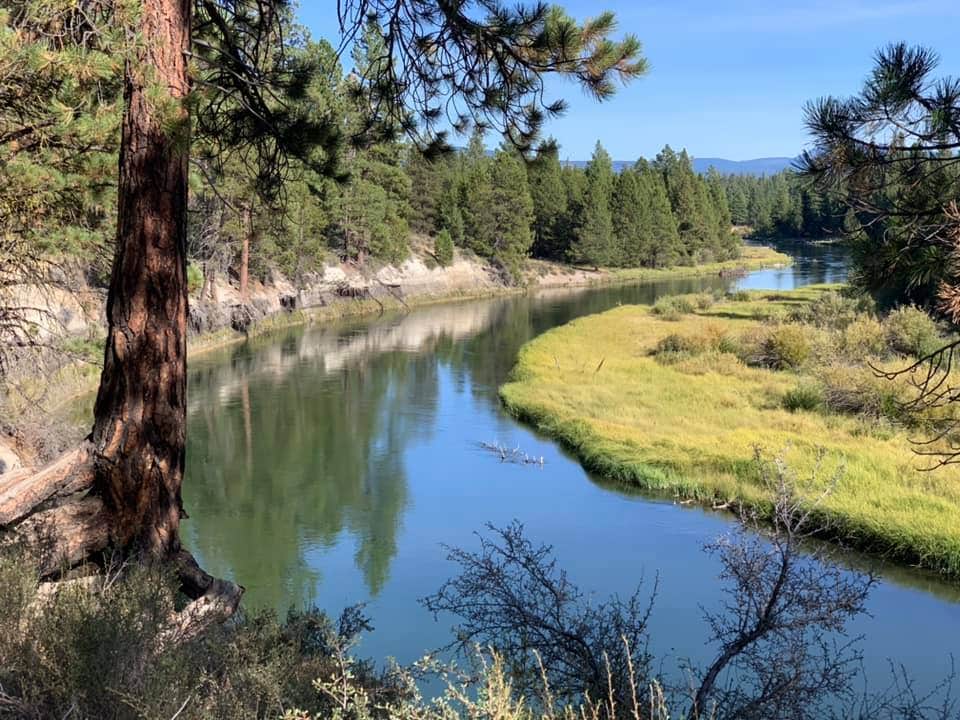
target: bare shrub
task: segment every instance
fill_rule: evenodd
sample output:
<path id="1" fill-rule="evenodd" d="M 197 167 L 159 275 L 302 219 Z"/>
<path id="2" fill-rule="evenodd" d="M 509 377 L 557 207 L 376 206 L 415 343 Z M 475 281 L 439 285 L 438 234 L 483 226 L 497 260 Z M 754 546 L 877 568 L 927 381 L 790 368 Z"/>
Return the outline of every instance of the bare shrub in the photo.
<path id="1" fill-rule="evenodd" d="M 701 682 L 692 696 L 687 717 L 693 720 L 700 718 L 805 720 L 823 717 L 833 702 L 847 698 L 860 668 L 860 652 L 844 633 L 848 622 L 865 611 L 865 602 L 876 580 L 872 575 L 848 571 L 835 564 L 823 548 L 806 551 L 805 541 L 828 532 L 816 503 L 802 500 L 796 488 L 797 482 L 780 458 L 766 463 L 757 452 L 756 461 L 763 483 L 771 490 L 772 504 L 769 513 L 747 512 L 741 515 L 741 529 L 706 546 L 706 550 L 719 558 L 726 602 L 717 610 L 704 611 L 713 643 L 719 648 L 716 657 L 707 667 L 689 669 Z M 818 485 L 815 471 L 811 482 Z"/>
<path id="2" fill-rule="evenodd" d="M 650 659 L 647 653 L 647 625 L 656 589 L 645 600 L 639 587 L 626 600 L 613 596 L 601 602 L 588 602 L 583 592 L 569 580 L 546 545 L 535 546 L 524 535 L 523 526 L 516 522 L 503 529 L 488 525 L 490 537 L 480 535 L 480 550 L 476 553 L 457 548 L 449 549 L 449 558 L 459 566 L 461 574 L 446 582 L 436 593 L 421 600 L 426 608 L 435 614 L 450 613 L 459 618 L 454 645 L 468 659 L 478 646 L 494 648 L 501 656 L 517 691 L 531 697 L 539 696 L 546 680 L 552 694 L 562 700 L 577 700 L 587 696 L 597 699 L 612 694 L 618 707 L 629 707 L 635 678 L 639 678 L 642 689 L 646 687 Z"/>

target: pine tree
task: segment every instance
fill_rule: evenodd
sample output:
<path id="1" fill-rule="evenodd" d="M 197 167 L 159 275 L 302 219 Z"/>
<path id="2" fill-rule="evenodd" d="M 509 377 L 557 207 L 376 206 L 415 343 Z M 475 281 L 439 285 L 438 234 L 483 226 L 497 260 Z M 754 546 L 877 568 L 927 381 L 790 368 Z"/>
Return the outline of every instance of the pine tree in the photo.
<path id="1" fill-rule="evenodd" d="M 562 178 L 566 201 L 566 211 L 558 221 L 556 229 L 556 247 L 553 259 L 560 261 L 571 261 L 574 257 L 574 247 L 577 241 L 577 234 L 583 222 L 584 211 L 586 199 L 586 177 L 583 171 L 571 165 L 562 168 Z"/>
<path id="2" fill-rule="evenodd" d="M 454 256 L 454 246 L 453 239 L 450 232 L 444 228 L 436 235 L 434 249 L 434 253 L 438 263 L 444 268 L 452 264 Z"/>
<path id="3" fill-rule="evenodd" d="M 732 232 L 732 220 L 726 192 L 720 174 L 711 166 L 704 180 L 707 191 L 708 201 L 711 207 L 715 230 L 715 258 L 722 260 L 731 259 L 739 254 L 740 241 Z"/>
<path id="4" fill-rule="evenodd" d="M 493 188 L 491 178 L 491 161 L 486 153 L 482 132 L 477 131 L 472 136 L 464 158 L 464 181 L 460 190 L 464 225 L 465 245 L 482 257 L 493 256 L 496 230 L 494 211 Z"/>
<path id="5" fill-rule="evenodd" d="M 410 209 L 409 221 L 412 231 L 425 235 L 432 234 L 440 223 L 440 207 L 448 173 L 448 164 L 445 158 L 427 158 L 415 147 L 411 147 L 408 151 L 404 169 L 415 192 L 411 193 L 409 201 Z"/>
<path id="6" fill-rule="evenodd" d="M 649 205 L 650 231 L 651 240 L 649 253 L 643 263 L 652 267 L 669 267 L 682 262 L 685 258 L 684 249 L 679 235 L 662 175 L 651 168 L 641 174 Z"/>
<path id="7" fill-rule="evenodd" d="M 528 177 L 531 197 L 534 204 L 534 237 L 533 254 L 538 257 L 557 259 L 563 259 L 565 248 L 562 241 L 562 222 L 567 211 L 568 199 L 564 186 L 558 149 L 554 140 L 549 140 L 539 145 L 535 159 L 528 165 Z"/>
<path id="8" fill-rule="evenodd" d="M 628 169 L 621 172 L 615 179 L 611 205 L 613 229 L 615 240 L 615 257 L 611 264 L 634 267 L 648 264 L 647 260 L 651 253 L 651 226 L 649 213 L 650 205 L 644 194 L 641 178 L 636 171 Z"/>
<path id="9" fill-rule="evenodd" d="M 494 157 L 491 170 L 492 190 L 491 194 L 493 231 L 493 258 L 506 269 L 514 281 L 520 280 L 523 261 L 528 256 L 533 240 L 532 226 L 534 219 L 533 204 L 528 185 L 526 169 L 522 158 L 512 149 L 500 148 Z"/>
<path id="10" fill-rule="evenodd" d="M 670 203 L 677 230 L 684 247 L 684 255 L 695 262 L 702 242 L 695 233 L 697 222 L 696 191 L 692 174 L 687 172 L 679 157 L 668 144 L 657 156 L 654 165 L 661 173 Z"/>
<path id="11" fill-rule="evenodd" d="M 579 261 L 596 267 L 610 263 L 613 258 L 613 226 L 610 205 L 612 194 L 614 176 L 610 156 L 598 141 L 586 171 L 586 187 L 582 223 L 577 231 L 577 238 L 573 251 L 575 256 Z"/>
<path id="12" fill-rule="evenodd" d="M 459 182 L 453 178 L 449 178 L 441 194 L 437 210 L 437 223 L 434 229 L 439 232 L 445 230 L 450 233 L 453 243 L 457 246 L 464 246 L 465 240 L 465 228 L 463 214 L 460 205 L 460 195 Z"/>

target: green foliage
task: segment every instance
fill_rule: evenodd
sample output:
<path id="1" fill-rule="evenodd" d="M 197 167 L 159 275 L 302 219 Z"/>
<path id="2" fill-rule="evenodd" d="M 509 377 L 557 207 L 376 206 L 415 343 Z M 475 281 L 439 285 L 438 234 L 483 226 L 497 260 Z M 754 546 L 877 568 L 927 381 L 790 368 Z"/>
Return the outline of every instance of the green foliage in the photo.
<path id="1" fill-rule="evenodd" d="M 729 211 L 724 193 L 719 192 L 718 178 L 705 179 L 694 172 L 691 159 L 685 150 L 677 153 L 667 145 L 657 156 L 651 168 L 662 177 L 683 251 L 684 261 L 691 263 L 721 261 L 738 256 L 739 243 L 731 232 Z"/>
<path id="2" fill-rule="evenodd" d="M 916 304 L 927 309 L 936 308 L 956 320 L 960 318 L 956 233 L 957 217 L 956 199 L 960 196 L 960 172 L 956 163 L 960 146 L 960 87 L 954 77 L 933 77 L 940 59 L 934 50 L 897 43 L 879 49 L 874 56 L 874 66 L 857 94 L 848 98 L 825 97 L 807 105 L 804 119 L 814 139 L 813 151 L 802 156 L 804 175 L 842 204 L 835 216 L 843 218 L 842 232 L 853 254 L 852 282 L 877 296 L 885 305 Z"/>
<path id="3" fill-rule="evenodd" d="M 450 180 L 446 185 L 443 190 L 438 203 L 437 224 L 434 230 L 448 230 L 455 245 L 463 246 L 465 242 L 465 230 L 463 213 L 459 203 L 459 194 L 455 180 Z"/>
<path id="4" fill-rule="evenodd" d="M 128 4 L 100 4 L 88 10 L 61 3 L 28 3 L 14 11 L 0 11 L 0 239 L 0 272 L 29 256 L 47 253 L 66 253 L 90 260 L 112 239 L 112 222 L 115 211 L 116 173 L 122 94 L 122 75 L 126 49 L 124 19 L 130 11 Z M 95 34 L 84 30 L 89 22 L 97 25 Z"/>
<path id="5" fill-rule="evenodd" d="M 813 346 L 812 338 L 814 334 L 808 326 L 794 322 L 767 325 L 748 332 L 740 338 L 741 359 L 749 365 L 755 365 L 778 370 L 797 369 L 811 357 Z"/>
<path id="6" fill-rule="evenodd" d="M 564 183 L 563 172 L 559 159 L 559 151 L 555 142 L 549 140 L 539 145 L 535 158 L 527 166 L 529 187 L 534 210 L 534 220 L 533 227 L 534 243 L 531 250 L 535 256 L 546 258 L 565 259 L 569 243 L 569 228 L 565 226 L 568 211 L 569 199 Z"/>
<path id="7" fill-rule="evenodd" d="M 187 267 L 187 276 L 188 292 L 191 294 L 195 294 L 202 288 L 204 278 L 202 270 L 197 264 L 190 262 Z"/>
<path id="8" fill-rule="evenodd" d="M 695 310 L 695 305 L 689 296 L 678 295 L 676 296 L 664 296 L 657 299 L 651 309 L 652 313 L 666 320 L 678 320 L 682 315 L 691 313 Z"/>
<path id="9" fill-rule="evenodd" d="M 863 315 L 852 321 L 842 330 L 841 341 L 839 350 L 842 356 L 849 361 L 861 361 L 873 357 L 881 357 L 885 355 L 887 346 L 885 329 L 879 320 L 871 316 Z"/>
<path id="10" fill-rule="evenodd" d="M 853 295 L 841 292 L 831 291 L 822 294 L 811 303 L 806 303 L 791 312 L 791 319 L 824 328 L 839 330 L 844 330 L 850 323 L 862 318 L 864 314 L 873 314 L 875 308 L 871 299 L 861 294 Z"/>
<path id="11" fill-rule="evenodd" d="M 490 196 L 492 201 L 491 213 L 493 222 L 492 235 L 492 258 L 506 269 L 514 281 L 519 280 L 523 261 L 528 255 L 533 239 L 531 228 L 534 217 L 532 201 L 528 187 L 526 170 L 522 158 L 515 152 L 502 147 L 494 156 L 490 174 L 492 185 Z"/>
<path id="12" fill-rule="evenodd" d="M 463 182 L 460 186 L 461 205 L 464 223 L 465 245 L 482 257 L 489 257 L 493 255 L 495 230 L 493 191 L 491 175 L 491 160 L 487 157 L 482 133 L 476 132 L 471 138 L 463 160 L 465 165 Z"/>
<path id="13" fill-rule="evenodd" d="M 785 393 L 783 399 L 783 407 L 791 412 L 804 411 L 815 411 L 821 408 L 824 402 L 823 390 L 818 383 L 807 381 L 802 381 Z"/>
<path id="14" fill-rule="evenodd" d="M 919 308 L 911 306 L 901 306 L 889 313 L 883 322 L 889 346 L 893 351 L 919 359 L 933 352 L 943 344 L 936 324 L 928 314 Z"/>
<path id="15" fill-rule="evenodd" d="M 4 689 L 4 708 L 15 717 L 61 717 L 129 719 L 148 717 L 228 720 L 263 717 L 264 707 L 299 706 L 329 718 L 330 700 L 313 692 L 314 678 L 327 677 L 338 669 L 337 648 L 348 647 L 354 633 L 367 627 L 346 614 L 338 629 L 320 612 L 292 613 L 283 624 L 270 614 L 247 615 L 228 627 L 211 627 L 202 638 L 185 641 L 172 639 L 170 620 L 181 599 L 176 596 L 174 579 L 156 570 L 112 566 L 111 583 L 95 593 L 82 581 L 42 600 L 38 599 L 38 580 L 26 561 L 0 556 L 0 682 Z M 399 689 L 379 680 L 365 663 L 352 663 L 353 679 L 358 686 L 377 687 L 382 699 L 401 697 Z"/>
<path id="16" fill-rule="evenodd" d="M 838 237 L 842 232 L 844 211 L 838 200 L 792 170 L 786 170 L 770 176 L 736 175 L 722 176 L 716 175 L 715 186 L 723 191 L 733 225 L 749 227 L 756 238 L 798 238 L 821 239 Z"/>
<path id="17" fill-rule="evenodd" d="M 613 223 L 610 206 L 614 179 L 611 157 L 598 142 L 586 171 L 586 185 L 582 215 L 576 235 L 577 239 L 572 250 L 576 260 L 586 264 L 598 266 L 610 264 L 615 258 L 613 242 Z"/>
<path id="18" fill-rule="evenodd" d="M 443 229 L 437 235 L 435 239 L 434 255 L 436 256 L 437 261 L 441 266 L 446 267 L 452 264 L 454 257 L 454 245 L 452 235 L 447 229 Z"/>

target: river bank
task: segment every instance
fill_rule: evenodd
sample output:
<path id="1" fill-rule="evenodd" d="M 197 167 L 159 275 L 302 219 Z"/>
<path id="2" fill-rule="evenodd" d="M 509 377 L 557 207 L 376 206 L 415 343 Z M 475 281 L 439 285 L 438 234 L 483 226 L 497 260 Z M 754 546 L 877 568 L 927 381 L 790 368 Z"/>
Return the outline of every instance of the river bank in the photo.
<path id="1" fill-rule="evenodd" d="M 414 256 L 399 267 L 387 266 L 375 272 L 344 265 L 328 269 L 321 279 L 314 278 L 299 294 L 305 301 L 293 308 L 284 305 L 283 298 L 298 294 L 289 282 L 281 278 L 268 284 L 254 283 L 250 302 L 262 308 L 262 317 L 243 331 L 224 325 L 211 331 L 195 333 L 188 342 L 190 353 L 196 354 L 288 327 L 304 324 L 321 323 L 442 303 L 515 295 L 547 289 L 614 286 L 624 284 L 721 275 L 735 275 L 769 267 L 784 267 L 791 263 L 791 257 L 768 246 L 744 245 L 741 257 L 733 260 L 667 268 L 609 268 L 591 269 L 534 259 L 528 259 L 521 284 L 510 283 L 488 262 L 458 249 L 453 264 L 445 269 L 428 262 L 422 257 Z M 217 292 L 222 308 L 233 307 L 240 301 L 234 283 L 224 283 Z M 354 292 L 344 292 L 344 288 L 353 288 Z"/>
<path id="2" fill-rule="evenodd" d="M 650 281 L 737 274 L 761 268 L 789 266 L 791 258 L 768 247 L 744 245 L 741 258 L 724 262 L 656 269 L 587 269 L 541 260 L 528 260 L 522 285 L 510 284 L 494 266 L 470 253 L 458 250 L 451 266 L 439 267 L 426 252 L 416 252 L 400 266 L 360 267 L 353 264 L 328 265 L 322 273 L 307 276 L 298 287 L 276 272 L 263 282 L 252 280 L 244 303 L 237 284 L 232 278 L 220 277 L 211 286 L 191 292 L 189 358 L 290 327 L 316 325 L 441 303 L 516 295 L 544 289 L 611 286 Z M 13 374 L 10 392 L 0 398 L 3 421 L 0 431 L 0 472 L 48 461 L 76 441 L 85 429 L 60 421 L 64 406 L 97 389 L 104 333 L 104 294 L 81 283 L 73 292 L 36 292 L 30 301 L 41 309 L 37 319 L 64 318 L 68 321 L 45 325 L 46 340 L 59 347 L 60 357 L 45 363 L 27 362 Z"/>
<path id="3" fill-rule="evenodd" d="M 859 318 L 842 332 L 799 329 L 800 323 L 769 323 L 770 318 L 786 319 L 802 314 L 831 289 L 816 287 L 798 291 L 748 294 L 712 305 L 681 307 L 682 303 L 658 302 L 656 307 L 623 307 L 578 320 L 536 338 L 522 348 L 512 378 L 499 392 L 508 411 L 571 449 L 586 468 L 608 479 L 715 507 L 752 506 L 763 511 L 768 497 L 753 460 L 755 446 L 769 459 L 779 455 L 796 474 L 802 494 L 820 509 L 833 537 L 846 544 L 900 563 L 924 567 L 953 578 L 960 577 L 960 472 L 949 467 L 926 473 L 909 440 L 922 430 L 890 415 L 897 406 L 895 391 L 879 384 L 866 364 L 874 350 L 890 368 L 904 365 L 884 347 L 890 332 L 879 321 Z M 774 361 L 780 370 L 743 362 L 744 344 L 771 327 L 785 328 L 770 342 L 783 353 L 797 352 L 797 357 Z M 861 349 L 857 365 L 819 358 L 827 342 L 846 343 L 843 355 Z M 821 302 L 812 313 L 823 314 L 826 303 Z"/>
<path id="4" fill-rule="evenodd" d="M 843 252 L 836 248 L 810 249 L 801 243 L 780 249 L 795 256 L 789 268 L 761 270 L 737 279 L 716 276 L 604 287 L 550 290 L 297 327 L 203 354 L 190 363 L 187 464 L 183 503 L 190 516 L 182 525 L 183 541 L 206 568 L 243 582 L 247 609 L 319 606 L 334 616 L 351 603 L 364 602 L 377 627 L 358 650 L 367 657 L 393 656 L 405 664 L 450 641 L 450 624 L 417 604 L 452 575 L 446 547 L 477 548 L 476 531 L 520 521 L 531 540 L 551 545 L 572 580 L 598 597 L 628 597 L 645 578 L 648 592 L 656 576 L 658 600 L 651 622 L 653 653 L 708 662 L 700 608 L 720 608 L 726 599 L 716 578 L 723 568 L 702 546 L 736 529 L 729 512 L 691 505 L 585 473 L 582 464 L 556 442 L 507 414 L 498 396 L 525 343 L 575 319 L 623 306 L 655 304 L 660 297 L 689 293 L 736 293 L 743 287 L 782 291 L 816 282 L 840 282 L 846 275 Z M 890 657 L 919 677 L 940 678 L 960 628 L 957 587 L 936 574 L 838 550 L 836 560 L 849 568 L 879 570 L 881 578 L 866 615 L 850 629 L 851 636 L 860 636 L 871 684 L 888 682 Z M 531 465 L 503 461 L 482 444 L 512 449 L 545 462 Z"/>

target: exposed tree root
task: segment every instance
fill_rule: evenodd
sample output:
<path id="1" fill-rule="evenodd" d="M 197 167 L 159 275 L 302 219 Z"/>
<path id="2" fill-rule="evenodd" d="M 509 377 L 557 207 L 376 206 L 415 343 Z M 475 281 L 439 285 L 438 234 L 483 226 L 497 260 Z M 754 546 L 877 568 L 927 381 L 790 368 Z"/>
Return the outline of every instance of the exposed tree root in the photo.
<path id="1" fill-rule="evenodd" d="M 174 560 L 178 565 L 178 574 L 182 591 L 194 600 L 177 614 L 161 637 L 161 643 L 177 643 L 191 640 L 202 635 L 208 627 L 225 622 L 236 612 L 245 588 L 232 582 L 215 578 L 202 570 L 189 552 L 182 549 Z"/>
<path id="2" fill-rule="evenodd" d="M 35 513 L 16 525 L 8 542 L 17 544 L 36 558 L 40 575 L 48 577 L 80 563 L 105 549 L 110 541 L 109 516 L 101 500 L 95 497 L 85 497 Z"/>
<path id="3" fill-rule="evenodd" d="M 23 468 L 8 474 L 0 478 L 0 527 L 12 525 L 36 511 L 39 506 L 51 498 L 68 496 L 90 488 L 94 480 L 92 444 L 85 440 L 80 446 L 42 469 Z"/>
<path id="4" fill-rule="evenodd" d="M 68 585 L 78 585 L 77 580 L 62 579 L 65 570 L 97 559 L 112 544 L 112 517 L 102 499 L 93 492 L 94 480 L 93 448 L 88 440 L 80 446 L 42 469 L 23 469 L 4 477 L 0 484 L 0 547 L 14 547 L 36 558 L 39 576 L 53 581 L 41 583 L 42 596 L 51 597 Z M 175 565 L 182 592 L 192 601 L 171 619 L 169 629 L 164 633 L 162 643 L 182 642 L 201 636 L 209 626 L 224 622 L 237 611 L 244 589 L 234 583 L 213 577 L 201 569 L 191 554 L 182 549 L 172 556 L 160 560 Z M 81 583 L 95 589 L 98 583 L 87 579 Z"/>

